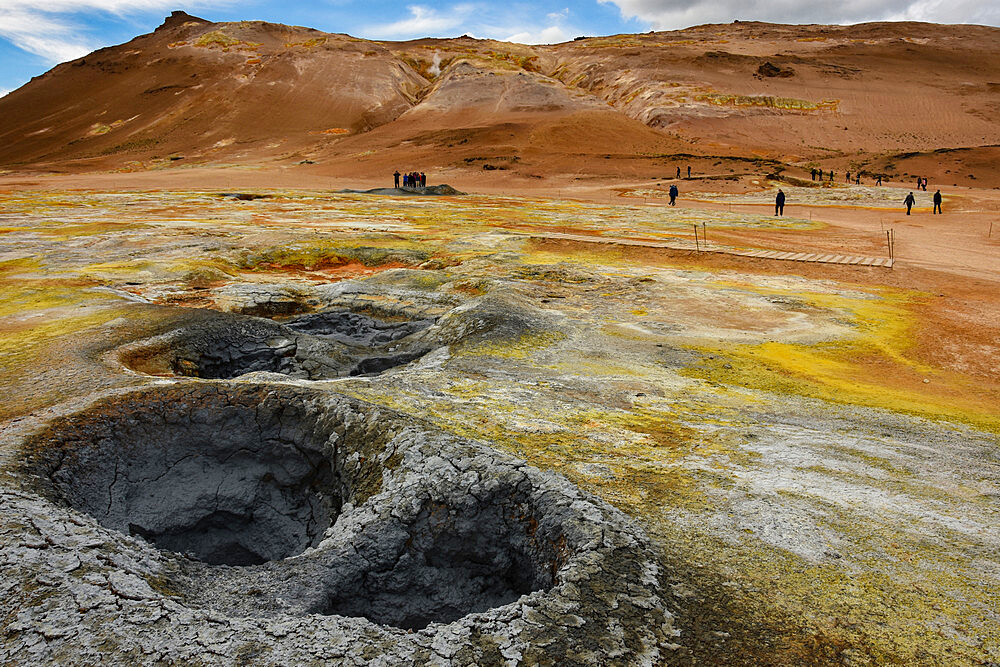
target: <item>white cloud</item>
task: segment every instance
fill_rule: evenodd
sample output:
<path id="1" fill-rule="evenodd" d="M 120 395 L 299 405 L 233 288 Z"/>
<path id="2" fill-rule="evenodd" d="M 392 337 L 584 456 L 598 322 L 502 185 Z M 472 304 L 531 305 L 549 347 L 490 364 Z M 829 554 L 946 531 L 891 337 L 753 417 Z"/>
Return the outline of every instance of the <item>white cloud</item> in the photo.
<path id="1" fill-rule="evenodd" d="M 1000 3 L 977 0 L 846 0 L 820 3 L 798 0 L 598 0 L 598 3 L 616 5 L 624 18 L 647 22 L 656 30 L 677 29 L 707 23 L 726 23 L 736 20 L 759 20 L 780 23 L 820 23 L 841 24 L 888 20 L 914 20 L 947 23 L 978 23 L 992 25 L 1000 25 Z"/>
<path id="2" fill-rule="evenodd" d="M 502 39 L 501 41 L 514 42 L 524 44 L 551 44 L 568 41 L 570 38 L 569 34 L 562 26 L 551 26 L 537 30 L 525 30 L 511 35 Z"/>
<path id="3" fill-rule="evenodd" d="M 363 29 L 364 34 L 373 38 L 409 38 L 435 36 L 440 36 L 461 26 L 472 12 L 473 8 L 469 5 L 457 5 L 452 7 L 445 13 L 441 13 L 434 9 L 421 5 L 411 5 L 407 7 L 411 17 L 390 23 L 372 25 Z"/>
<path id="4" fill-rule="evenodd" d="M 905 10 L 890 18 L 894 20 L 912 20 L 945 23 L 967 23 L 991 25 L 1000 25 L 1000 3 L 994 2 L 983 2 L 979 0 L 918 0 L 906 3 Z"/>
<path id="5" fill-rule="evenodd" d="M 196 6 L 208 6 L 211 0 L 196 2 L 179 2 L 175 0 L 47 0 L 43 3 L 33 0 L 0 0 L 0 37 L 7 40 L 22 50 L 39 56 L 52 64 L 75 59 L 88 53 L 101 45 L 97 40 L 85 36 L 86 29 L 77 19 L 64 16 L 90 12 L 102 12 L 122 17 L 132 13 L 154 11 L 168 12 L 180 5 L 192 9 Z M 228 0 L 222 0 L 222 4 L 228 4 Z"/>
<path id="6" fill-rule="evenodd" d="M 38 55 L 53 64 L 77 58 L 93 50 L 92 45 L 80 38 L 70 25 L 34 12 L 0 6 L 0 35 L 22 50 Z"/>
<path id="7" fill-rule="evenodd" d="M 178 4 L 191 6 L 191 3 L 179 3 L 175 0 L 47 0 L 43 4 L 35 0 L 0 0 L 0 10 L 16 10 L 36 12 L 57 13 L 83 12 L 96 10 L 121 15 L 144 11 L 161 11 L 171 8 L 176 8 Z M 201 6 L 205 6 L 211 3 L 205 2 Z"/>
<path id="8" fill-rule="evenodd" d="M 504 27 L 500 26 L 494 26 L 489 29 L 489 33 L 495 38 L 505 41 L 526 44 L 551 44 L 563 42 L 570 40 L 574 34 L 579 34 L 581 32 L 565 24 L 571 13 L 568 7 L 559 11 L 547 13 L 545 17 L 549 25 L 532 25 L 528 22 Z"/>
<path id="9" fill-rule="evenodd" d="M 499 7 L 493 3 L 467 2 L 448 6 L 440 5 L 433 8 L 425 5 L 412 5 L 405 7 L 410 16 L 394 22 L 367 26 L 360 31 L 363 36 L 374 39 L 404 39 L 426 37 L 438 37 L 462 34 L 477 37 L 530 44 L 556 43 L 571 39 L 572 30 L 563 25 L 571 13 L 569 8 L 539 16 L 532 16 L 530 10 L 512 10 L 510 6 Z"/>
<path id="10" fill-rule="evenodd" d="M 8 89 L 0 88 L 0 98 L 5 97 L 8 93 L 12 92 L 12 89 Z"/>

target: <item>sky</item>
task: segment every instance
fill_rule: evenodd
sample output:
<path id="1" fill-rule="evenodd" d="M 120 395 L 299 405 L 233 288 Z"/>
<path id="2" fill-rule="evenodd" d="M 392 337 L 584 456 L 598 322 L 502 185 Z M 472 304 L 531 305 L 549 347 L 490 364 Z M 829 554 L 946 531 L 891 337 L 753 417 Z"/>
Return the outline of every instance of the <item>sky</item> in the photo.
<path id="1" fill-rule="evenodd" d="M 443 0 L 438 2 L 365 0 L 45 0 L 0 0 L 0 97 L 57 64 L 82 56 L 98 48 L 121 43 L 156 28 L 171 11 L 179 9 L 212 21 L 262 20 L 297 25 L 366 38 L 399 40 L 423 37 L 453 37 L 463 35 L 535 44 L 566 41 L 578 37 L 677 29 L 705 23 L 757 20 L 785 23 L 851 23 L 885 20 L 913 20 L 946 23 L 971 23 L 1000 26 L 1000 0 L 699 0 L 584 0 L 576 3 L 563 0 Z"/>

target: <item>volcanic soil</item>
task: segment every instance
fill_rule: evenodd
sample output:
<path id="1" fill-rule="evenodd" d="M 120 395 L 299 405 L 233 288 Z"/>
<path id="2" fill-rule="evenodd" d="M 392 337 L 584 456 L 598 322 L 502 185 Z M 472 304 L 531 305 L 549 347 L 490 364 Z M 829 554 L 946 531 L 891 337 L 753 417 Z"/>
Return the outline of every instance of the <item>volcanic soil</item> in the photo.
<path id="1" fill-rule="evenodd" d="M 587 38 L 559 45 L 527 46 L 467 38 L 384 43 L 259 22 L 215 24 L 176 12 L 156 32 L 62 65 L 0 100 L 0 356 L 3 485 L 23 489 L 21 433 L 48 427 L 100 394 L 171 386 L 278 386 L 363 402 L 456 437 L 472 439 L 558 474 L 631 516 L 652 539 L 666 608 L 680 634 L 661 646 L 661 664 L 803 665 L 992 664 L 1000 662 L 1000 373 L 1000 130 L 996 124 L 998 29 L 909 23 L 850 26 L 787 26 L 741 22 L 672 32 Z M 92 576 L 70 567 L 0 589 L 5 646 L 63 647 L 74 635 L 51 620 L 58 581 Z M 417 169 L 468 194 L 431 197 L 339 193 L 388 186 L 396 170 Z M 353 341 L 295 323 L 321 313 L 350 313 L 365 335 Z M 875 266 L 747 257 L 757 249 L 880 260 Z M 236 380 L 196 377 L 225 339 Z M 352 375 L 359 359 L 402 354 L 398 363 Z M 14 533 L 17 548 L 39 551 L 38 536 Z M 783 217 L 772 215 L 778 188 L 789 195 Z M 931 194 L 944 193 L 943 215 L 931 214 Z M 911 216 L 901 202 L 912 189 L 918 202 Z M 677 207 L 666 203 L 671 184 L 681 189 Z M 862 170 L 862 185 L 847 183 L 845 172 Z M 813 181 L 810 171 L 821 168 L 835 180 Z M 917 175 L 929 178 L 928 192 L 914 190 Z M 399 340 L 370 341 L 399 327 Z"/>

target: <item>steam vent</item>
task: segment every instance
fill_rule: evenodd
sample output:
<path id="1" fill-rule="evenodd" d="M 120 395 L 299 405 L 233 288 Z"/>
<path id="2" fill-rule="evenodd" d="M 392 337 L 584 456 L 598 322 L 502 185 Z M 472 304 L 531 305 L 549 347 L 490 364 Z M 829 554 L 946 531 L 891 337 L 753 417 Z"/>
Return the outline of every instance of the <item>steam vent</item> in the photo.
<path id="1" fill-rule="evenodd" d="M 620 512 L 559 477 L 481 444 L 439 432 L 412 418 L 327 391 L 287 383 L 175 380 L 133 390 L 109 392 L 72 412 L 7 432 L 4 450 L 19 453 L 4 465 L 19 483 L 3 487 L 0 508 L 7 655 L 25 663 L 100 664 L 462 664 L 656 664 L 675 636 L 651 546 L 641 530 Z"/>

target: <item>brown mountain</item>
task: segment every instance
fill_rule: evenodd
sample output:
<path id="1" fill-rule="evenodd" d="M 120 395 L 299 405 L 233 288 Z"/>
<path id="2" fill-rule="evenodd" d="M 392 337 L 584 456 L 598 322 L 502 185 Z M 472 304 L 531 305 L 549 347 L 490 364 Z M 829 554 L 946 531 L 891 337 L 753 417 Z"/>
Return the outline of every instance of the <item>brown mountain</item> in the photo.
<path id="1" fill-rule="evenodd" d="M 525 178 L 561 174 L 638 177 L 663 173 L 680 159 L 723 164 L 762 158 L 837 168 L 905 171 L 911 162 L 925 173 L 948 172 L 966 178 L 974 167 L 978 186 L 996 182 L 1000 140 L 1000 28 L 891 22 L 850 26 L 788 26 L 748 22 L 701 26 L 680 31 L 590 38 L 539 47 L 468 38 L 381 42 L 263 22 L 211 23 L 177 11 L 154 32 L 58 66 L 0 100 L 0 165 L 9 170 L 86 171 L 210 163 L 296 164 L 308 160 L 336 172 L 372 174 L 408 164 L 459 169 L 499 168 Z"/>

